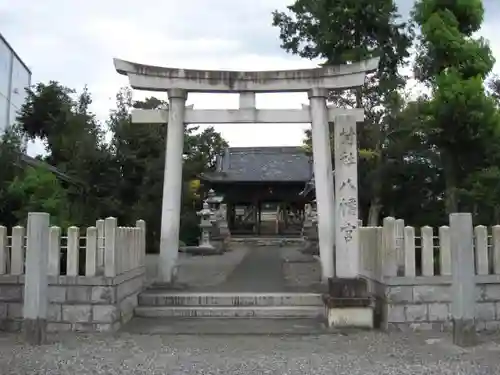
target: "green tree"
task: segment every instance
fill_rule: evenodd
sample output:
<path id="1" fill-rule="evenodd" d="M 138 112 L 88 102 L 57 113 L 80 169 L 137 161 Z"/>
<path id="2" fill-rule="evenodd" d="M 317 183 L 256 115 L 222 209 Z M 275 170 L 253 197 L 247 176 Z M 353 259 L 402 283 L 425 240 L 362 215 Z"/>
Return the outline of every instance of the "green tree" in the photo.
<path id="1" fill-rule="evenodd" d="M 2 171 L 0 181 L 0 224 L 10 227 L 16 225 L 17 219 L 14 213 L 15 207 L 9 195 L 9 186 L 14 179 L 22 173 L 22 163 L 20 157 L 21 153 L 24 151 L 21 135 L 18 128 L 14 127 L 10 127 L 1 135 L 0 142 L 0 164 L 2 167 Z"/>
<path id="2" fill-rule="evenodd" d="M 39 83 L 28 89 L 26 101 L 22 106 L 17 119 L 18 122 L 25 133 L 30 139 L 39 139 L 44 143 L 46 150 L 49 155 L 47 160 L 51 165 L 66 163 L 72 159 L 72 153 L 65 143 L 73 108 L 75 103 L 71 95 L 75 94 L 74 90 L 68 88 L 61 85 L 58 82 L 52 81 L 49 84 Z"/>
<path id="3" fill-rule="evenodd" d="M 67 192 L 70 202 L 70 208 L 72 223 L 78 225 L 94 223 L 96 218 L 107 216 L 116 212 L 116 203 L 112 198 L 116 180 L 113 170 L 113 162 L 109 148 L 104 139 L 104 133 L 94 114 L 89 109 L 92 102 L 92 96 L 86 87 L 80 94 L 52 80 L 49 84 L 39 83 L 27 91 L 27 98 L 21 109 L 17 119 L 20 127 L 26 136 L 30 139 L 40 139 L 45 145 L 47 154 L 42 159 L 77 182 L 66 187 Z"/>
<path id="4" fill-rule="evenodd" d="M 167 124 L 132 124 L 130 113 L 133 108 L 144 109 L 152 109 L 169 108 L 167 103 L 155 97 L 149 97 L 142 101 L 133 101 L 130 89 L 123 89 L 118 93 L 116 109 L 111 112 L 108 122 L 108 126 L 112 133 L 111 149 L 115 159 L 120 182 L 115 190 L 120 202 L 124 202 L 118 215 L 123 220 L 128 222 L 140 217 L 148 222 L 148 243 L 151 249 L 158 249 L 160 236 L 161 210 L 167 129 Z M 196 215 L 196 211 L 200 208 L 200 199 L 203 194 L 192 190 L 193 182 L 199 174 L 215 166 L 215 155 L 221 152 L 228 145 L 212 127 L 200 132 L 198 127 L 188 127 L 185 132 L 181 223 L 180 236 L 184 242 L 189 243 L 196 241 L 199 235 L 199 219 Z"/>
<path id="5" fill-rule="evenodd" d="M 187 179 L 197 178 L 202 172 L 209 170 L 214 170 L 216 166 L 216 156 L 229 146 L 219 133 L 215 131 L 213 127 L 209 127 L 200 132 L 198 126 L 190 126 L 186 131 L 184 146 L 185 163 L 184 174 Z"/>
<path id="6" fill-rule="evenodd" d="M 384 214 L 406 219 L 410 225 L 419 226 L 429 225 L 436 226 L 445 224 L 444 209 L 442 195 L 444 189 L 442 173 L 439 163 L 439 154 L 430 144 L 426 133 L 419 130 L 422 122 L 428 121 L 422 108 L 427 105 L 429 98 L 422 97 L 417 100 L 410 100 L 406 98 L 400 105 L 399 110 L 395 112 L 389 123 L 393 129 L 399 127 L 402 131 L 393 133 L 387 140 L 390 144 L 387 148 L 387 159 L 390 163 L 385 170 L 382 198 L 385 209 Z"/>
<path id="7" fill-rule="evenodd" d="M 69 221 L 68 202 L 66 192 L 55 175 L 49 171 L 43 168 L 27 167 L 20 176 L 15 177 L 8 187 L 7 194 L 7 199 L 10 203 L 12 211 L 18 223 L 24 223 L 27 217 L 29 212 L 46 212 L 50 214 L 53 225 L 67 226 L 71 222 Z"/>
<path id="8" fill-rule="evenodd" d="M 167 103 L 155 97 L 149 97 L 142 101 L 133 101 L 130 89 L 121 89 L 116 96 L 116 107 L 112 110 L 106 123 L 111 139 L 108 143 L 104 138 L 104 129 L 90 110 L 92 98 L 87 88 L 79 93 L 56 82 L 47 84 L 39 83 L 31 88 L 18 116 L 19 127 L 5 135 L 0 146 L 0 161 L 8 160 L 4 175 L 8 178 L 0 180 L 0 216 L 12 224 L 32 209 L 45 210 L 56 216 L 60 222 L 67 222 L 73 225 L 92 225 L 96 219 L 111 216 L 117 217 L 122 225 L 131 225 L 140 217 L 148 222 L 148 248 L 156 248 L 160 237 L 161 208 L 167 124 L 132 124 L 130 113 L 133 108 L 156 109 L 167 107 Z M 215 155 L 228 145 L 212 127 L 200 132 L 196 126 L 186 129 L 184 142 L 183 207 L 181 222 L 181 235 L 186 242 L 196 240 L 199 233 L 197 211 L 203 193 L 199 191 L 198 175 L 215 166 Z M 46 169 L 23 169 L 24 165 L 18 160 L 21 153 L 20 136 L 43 141 L 47 154 L 41 158 L 71 178 L 74 183 L 62 184 Z"/>
<path id="9" fill-rule="evenodd" d="M 286 51 L 309 59 L 320 58 L 327 64 L 345 64 L 380 55 L 379 71 L 369 77 L 366 84 L 362 89 L 340 93 L 332 92 L 329 99 L 337 106 L 351 108 L 364 108 L 366 117 L 365 123 L 358 127 L 358 141 L 361 151 L 360 169 L 369 173 L 360 173 L 360 184 L 364 185 L 363 194 L 360 198 L 361 206 L 365 205 L 369 224 L 377 225 L 382 207 L 382 189 L 385 165 L 387 165 L 386 148 L 388 133 L 399 130 L 388 128 L 392 108 L 399 97 L 398 91 L 404 86 L 405 80 L 398 69 L 406 63 L 412 38 L 412 32 L 400 18 L 394 0 L 297 0 L 287 8 L 287 12 L 273 12 L 273 26 L 279 27 L 282 46 Z"/>
<path id="10" fill-rule="evenodd" d="M 480 29 L 484 12 L 482 0 L 457 1 L 417 0 L 412 13 L 413 20 L 421 29 L 415 67 L 416 76 L 429 87 L 432 93 L 431 98 L 423 110 L 427 119 L 422 124 L 421 130 L 426 133 L 430 145 L 438 151 L 445 182 L 445 205 L 447 213 L 455 212 L 460 209 L 460 189 L 464 188 L 471 174 L 479 171 L 491 164 L 491 155 L 498 142 L 498 112 L 493 99 L 485 93 L 484 81 L 495 63 L 487 42 L 481 38 L 474 38 L 473 34 Z"/>

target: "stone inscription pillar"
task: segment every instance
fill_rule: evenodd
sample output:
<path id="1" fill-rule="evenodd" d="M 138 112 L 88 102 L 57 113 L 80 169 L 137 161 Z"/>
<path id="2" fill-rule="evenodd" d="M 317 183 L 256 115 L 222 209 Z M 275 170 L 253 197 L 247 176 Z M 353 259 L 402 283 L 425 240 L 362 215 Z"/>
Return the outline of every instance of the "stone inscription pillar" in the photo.
<path id="1" fill-rule="evenodd" d="M 359 264 L 360 260 L 359 249 L 358 224 L 358 189 L 356 119 L 353 116 L 343 115 L 336 117 L 334 126 L 335 132 L 335 184 L 336 206 L 336 240 L 335 244 L 336 258 L 336 274 L 338 278 L 357 278 L 359 275 Z"/>
<path id="2" fill-rule="evenodd" d="M 324 281 L 335 276 L 334 267 L 335 222 L 333 180 L 331 156 L 330 138 L 326 100 L 328 93 L 327 89 L 313 89 L 309 92 L 310 106 L 310 112 L 312 123 L 312 144 L 313 152 L 315 188 L 317 205 L 319 248 L 322 271 L 322 278 Z"/>
<path id="3" fill-rule="evenodd" d="M 162 203 L 161 228 L 160 253 L 159 272 L 158 271 L 159 282 L 166 283 L 174 282 L 176 271 L 176 264 L 178 255 L 181 199 L 183 152 L 185 103 L 187 98 L 187 93 L 185 90 L 173 89 L 168 91 L 169 101 L 169 113 L 166 146 L 163 190 Z"/>

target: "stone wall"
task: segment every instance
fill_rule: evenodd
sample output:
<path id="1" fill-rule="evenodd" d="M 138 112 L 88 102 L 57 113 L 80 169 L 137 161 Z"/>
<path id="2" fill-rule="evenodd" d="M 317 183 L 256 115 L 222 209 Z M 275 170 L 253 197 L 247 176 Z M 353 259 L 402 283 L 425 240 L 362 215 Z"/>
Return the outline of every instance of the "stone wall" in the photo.
<path id="1" fill-rule="evenodd" d="M 410 278 L 400 277 L 387 280 L 385 295 L 386 317 L 386 329 L 445 330 L 451 328 L 451 304 L 452 300 L 451 283 L 451 278 L 442 276 L 443 277 L 424 277 Z M 500 277 L 496 274 L 486 276 L 476 276 L 476 307 L 475 305 L 477 330 L 495 330 L 500 328 Z"/>
<path id="2" fill-rule="evenodd" d="M 115 218 L 109 218 L 104 221 L 98 221 L 96 227 L 87 228 L 85 237 L 79 237 L 80 230 L 74 226 L 67 229 L 67 236 L 62 236 L 59 227 L 46 228 L 49 237 L 48 282 L 48 290 L 46 297 L 48 302 L 47 323 L 47 331 L 114 331 L 131 319 L 138 302 L 138 295 L 146 286 L 145 253 L 145 224 L 142 220 L 138 221 L 136 227 L 118 227 Z M 23 240 L 25 229 L 17 226 L 10 231 L 0 226 L 0 329 L 12 331 L 20 330 L 23 320 L 23 308 L 25 297 L 25 277 L 24 273 L 28 241 Z"/>
<path id="3" fill-rule="evenodd" d="M 432 228 L 428 226 L 417 228 L 405 226 L 404 221 L 385 217 L 383 227 L 360 227 L 360 262 L 363 275 L 370 280 L 370 290 L 376 299 L 381 321 L 381 327 L 386 329 L 415 330 L 445 330 L 452 326 L 451 304 L 454 298 L 463 298 L 459 293 L 452 295 L 452 252 L 449 227 Z M 500 329 L 500 226 L 487 227 L 483 226 L 476 226 L 473 231 L 473 245 L 470 250 L 474 258 L 471 274 L 475 281 L 475 312 L 476 326 L 478 330 L 493 330 Z"/>
<path id="4" fill-rule="evenodd" d="M 132 318 L 134 309 L 137 305 L 137 295 L 143 289 L 145 273 L 144 266 L 114 277 L 98 276 L 94 277 L 76 276 L 67 276 L 51 277 L 49 287 L 48 331 L 114 331 Z M 23 316 L 24 276 L 0 275 L 0 329 L 14 331 L 20 330 Z"/>

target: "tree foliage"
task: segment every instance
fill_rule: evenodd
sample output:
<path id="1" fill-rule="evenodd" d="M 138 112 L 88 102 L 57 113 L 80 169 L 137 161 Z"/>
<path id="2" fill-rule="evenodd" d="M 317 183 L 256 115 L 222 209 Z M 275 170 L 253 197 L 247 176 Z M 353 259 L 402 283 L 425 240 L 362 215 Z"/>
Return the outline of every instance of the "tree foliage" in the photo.
<path id="1" fill-rule="evenodd" d="M 439 162 L 445 179 L 445 195 L 446 211 L 450 213 L 465 208 L 460 202 L 460 190 L 466 188 L 472 174 L 479 173 L 491 163 L 498 153 L 498 139 L 499 122 L 498 111 L 493 98 L 485 92 L 484 83 L 495 62 L 487 42 L 481 38 L 474 38 L 473 33 L 479 30 L 482 23 L 484 11 L 482 1 L 476 0 L 444 2 L 436 0 L 417 0 L 412 13 L 413 19 L 420 28 L 421 32 L 417 49 L 415 68 L 418 78 L 431 89 L 432 95 L 424 110 L 428 119 L 422 123 L 422 130 L 427 134 L 429 142 L 440 154 Z"/>
<path id="2" fill-rule="evenodd" d="M 69 224 L 69 213 L 67 209 L 68 199 L 67 194 L 61 183 L 55 174 L 47 170 L 40 167 L 28 167 L 18 176 L 16 176 L 9 186 L 7 192 L 9 201 L 14 209 L 13 213 L 18 223 L 24 223 L 27 217 L 29 212 L 47 212 L 52 216 L 52 224 L 66 226 Z"/>
<path id="3" fill-rule="evenodd" d="M 500 180 L 498 169 L 500 140 L 498 136 L 500 97 L 500 81 L 497 76 L 490 79 L 485 91 L 485 81 L 495 63 L 486 40 L 474 36 L 481 26 L 484 12 L 481 0 L 448 1 L 432 0 L 415 0 L 410 24 L 405 24 L 398 16 L 395 2 L 388 0 L 369 1 L 327 0 L 297 0 L 284 11 L 273 12 L 273 25 L 279 28 L 282 48 L 288 52 L 310 59 L 319 58 L 326 64 L 346 64 L 378 55 L 381 59 L 379 70 L 368 77 L 362 90 L 331 93 L 330 98 L 334 105 L 346 108 L 362 107 L 365 111 L 365 122 L 358 125 L 360 214 L 371 226 L 380 223 L 380 216 L 391 215 L 403 218 L 415 225 L 441 225 L 446 223 L 446 214 L 460 209 L 475 212 L 475 221 L 486 223 L 498 222 L 497 188 Z M 414 76 L 428 88 L 429 94 L 416 97 L 406 85 L 407 78 L 400 72 L 408 60 L 416 34 Z M 310 152 L 312 135 L 307 130 L 304 147 Z"/>
<path id="4" fill-rule="evenodd" d="M 500 77 L 489 77 L 494 61 L 486 40 L 474 37 L 481 25 L 484 11 L 481 0 L 444 1 L 440 0 L 416 0 L 410 26 L 402 21 L 393 0 L 297 0 L 284 11 L 273 12 L 273 25 L 279 29 L 282 48 L 288 52 L 309 59 L 320 59 L 326 64 L 346 64 L 376 56 L 381 58 L 379 69 L 369 76 L 361 89 L 330 93 L 329 100 L 336 106 L 350 108 L 362 107 L 365 111 L 365 122 L 358 125 L 359 160 L 359 194 L 361 217 L 371 225 L 379 224 L 381 217 L 390 215 L 405 219 L 409 225 L 441 225 L 447 223 L 447 213 L 461 209 L 473 212 L 476 224 L 500 224 Z M 0 223 L 10 226 L 22 223 L 29 210 L 49 211 L 57 225 L 94 225 L 96 219 L 114 216 L 124 225 L 131 225 L 140 217 L 148 222 L 148 250 L 155 250 L 159 246 L 167 125 L 130 123 L 133 108 L 151 109 L 168 108 L 168 103 L 155 97 L 134 101 L 130 89 L 122 89 L 117 93 L 115 106 L 104 123 L 91 112 L 92 96 L 87 88 L 79 92 L 54 81 L 47 83 L 39 83 L 29 89 L 27 99 L 19 113 L 17 126 L 8 130 L 0 140 L 0 161 L 2 168 L 0 183 Z M 192 244 L 199 236 L 197 211 L 206 192 L 197 175 L 214 168 L 216 157 L 228 144 L 214 129 L 191 126 L 185 129 L 181 224 L 180 233 L 183 243 Z M 47 152 L 40 160 L 55 167 L 69 179 L 62 180 L 46 168 L 26 167 L 19 156 L 25 151 L 22 139 L 41 139 Z M 414 29 L 418 29 L 414 69 L 415 76 L 428 90 L 428 94 L 415 97 L 405 84 L 408 78 L 401 73 L 409 58 L 412 42 L 415 38 Z M 310 152 L 312 142 L 309 130 L 303 146 Z"/>
<path id="5" fill-rule="evenodd" d="M 15 226 L 17 222 L 15 211 L 17 208 L 12 200 L 10 199 L 9 190 L 10 185 L 15 178 L 20 174 L 22 170 L 19 166 L 20 162 L 20 153 L 24 151 L 18 129 L 14 127 L 8 129 L 1 135 L 0 142 L 0 164 L 2 167 L 2 171 L 0 181 L 0 216 L 2 225 Z"/>
<path id="6" fill-rule="evenodd" d="M 399 129 L 390 129 L 391 108 L 401 103 L 399 91 L 404 87 L 405 79 L 400 73 L 399 69 L 406 64 L 412 39 L 412 30 L 400 19 L 394 0 L 362 0 L 356 1 L 340 0 L 296 0 L 285 12 L 275 11 L 273 15 L 273 25 L 280 29 L 281 46 L 288 52 L 310 59 L 319 58 L 327 64 L 347 64 L 377 56 L 381 59 L 376 73 L 369 76 L 365 86 L 360 89 L 341 92 L 331 92 L 330 99 L 335 106 L 351 108 L 364 108 L 366 119 L 358 128 L 358 143 L 361 150 L 359 168 L 367 173 L 360 173 L 360 183 L 365 187 L 360 196 L 361 206 L 368 206 L 367 220 L 372 225 L 376 225 L 379 221 L 382 205 L 381 199 L 387 156 L 388 136 Z M 306 147 L 311 145 L 310 132 L 306 132 Z"/>
<path id="7" fill-rule="evenodd" d="M 112 109 L 105 124 L 101 124 L 90 110 L 92 98 L 87 88 L 79 93 L 56 82 L 47 84 L 40 83 L 29 89 L 27 99 L 19 112 L 17 133 L 13 130 L 6 133 L 0 149 L 0 160 L 9 160 L 6 176 L 1 182 L 0 189 L 3 204 L 0 208 L 0 220 L 11 223 L 24 217 L 29 210 L 41 210 L 51 213 L 57 222 L 72 225 L 94 225 L 96 219 L 113 216 L 125 225 L 132 225 L 138 217 L 148 222 L 148 239 L 149 249 L 158 248 L 160 226 L 167 125 L 149 124 L 132 124 L 130 113 L 133 108 L 151 109 L 166 108 L 168 103 L 152 96 L 141 101 L 133 101 L 131 91 L 127 89 L 121 89 L 116 96 L 116 107 Z M 184 143 L 184 179 L 182 199 L 181 236 L 185 243 L 194 243 L 199 235 L 197 211 L 204 194 L 196 176 L 215 167 L 215 156 L 227 147 L 227 142 L 212 128 L 201 130 L 195 126 L 186 129 Z M 44 169 L 27 168 L 17 160 L 21 152 L 20 136 L 42 140 L 46 149 L 46 155 L 41 159 L 71 178 L 72 182 L 63 184 L 51 173 Z"/>

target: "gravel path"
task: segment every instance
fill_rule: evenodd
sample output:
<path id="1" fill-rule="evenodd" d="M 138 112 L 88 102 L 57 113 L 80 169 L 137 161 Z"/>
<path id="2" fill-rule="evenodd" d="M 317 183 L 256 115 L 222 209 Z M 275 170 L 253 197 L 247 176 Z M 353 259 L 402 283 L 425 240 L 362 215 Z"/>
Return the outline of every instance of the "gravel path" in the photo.
<path id="1" fill-rule="evenodd" d="M 223 283 L 229 274 L 241 263 L 248 251 L 248 248 L 244 246 L 235 246 L 233 250 L 220 255 L 204 256 L 191 256 L 183 254 L 179 254 L 178 267 L 178 282 L 193 288 L 197 288 L 217 285 Z M 157 254 L 148 254 L 146 257 L 146 277 L 149 284 L 156 279 L 159 259 Z"/>
<path id="2" fill-rule="evenodd" d="M 285 292 L 285 282 L 282 270 L 282 265 L 283 261 L 280 255 L 279 248 L 272 246 L 260 247 L 249 248 L 243 260 L 237 265 L 224 282 L 216 286 L 217 292 L 251 292 L 255 293 L 276 292 Z"/>
<path id="3" fill-rule="evenodd" d="M 241 375 L 274 374 L 278 375 L 311 374 L 318 375 L 343 374 L 356 375 L 385 374 L 404 375 L 431 374 L 449 375 L 500 374 L 500 340 L 490 341 L 474 349 L 465 350 L 452 346 L 447 338 L 432 338 L 422 335 L 408 337 L 402 334 L 386 334 L 374 332 L 343 335 L 275 337 L 249 336 L 188 336 L 132 335 L 123 333 L 115 335 L 76 335 L 68 334 L 52 337 L 55 343 L 40 347 L 28 347 L 20 344 L 16 335 L 0 335 L 0 371 L 1 375 L 48 374 L 71 374 L 75 375 L 92 374 L 126 375 L 133 374 L 201 374 L 205 375 L 216 374 Z"/>
<path id="4" fill-rule="evenodd" d="M 301 291 L 319 291 L 322 289 L 320 284 L 321 280 L 321 266 L 314 256 L 307 254 L 300 253 L 300 247 L 288 246 L 280 249 L 283 262 L 283 272 L 287 287 L 291 290 Z"/>

